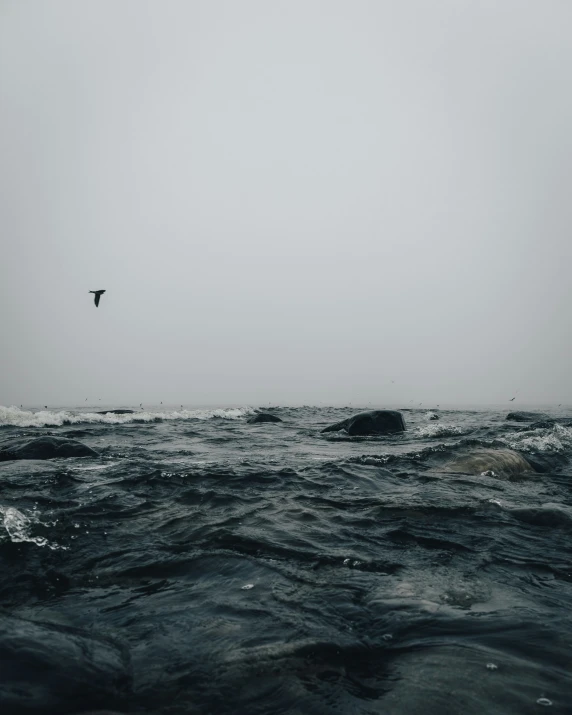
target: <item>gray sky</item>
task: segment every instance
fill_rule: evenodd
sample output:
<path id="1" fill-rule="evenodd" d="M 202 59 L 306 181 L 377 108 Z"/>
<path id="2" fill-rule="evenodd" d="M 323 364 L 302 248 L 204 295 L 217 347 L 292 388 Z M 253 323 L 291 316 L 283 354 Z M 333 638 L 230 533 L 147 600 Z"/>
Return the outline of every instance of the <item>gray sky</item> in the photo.
<path id="1" fill-rule="evenodd" d="M 570 318 L 572 133 L 572 3 L 568 0 L 322 0 L 10 0 L 0 0 L 0 286 L 2 313 L 0 404 L 73 404 L 100 399 L 105 403 L 174 402 L 192 404 L 320 403 L 504 402 L 518 391 L 517 402 L 572 403 Z M 97 310 L 87 290 L 107 289 Z"/>

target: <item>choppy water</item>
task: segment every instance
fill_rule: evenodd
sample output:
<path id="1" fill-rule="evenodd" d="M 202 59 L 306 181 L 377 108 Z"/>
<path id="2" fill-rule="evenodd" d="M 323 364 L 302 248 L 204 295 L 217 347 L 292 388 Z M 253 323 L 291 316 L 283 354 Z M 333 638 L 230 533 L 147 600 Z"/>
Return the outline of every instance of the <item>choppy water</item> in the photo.
<path id="1" fill-rule="evenodd" d="M 34 411 L 0 408 L 0 440 L 49 434 L 75 438 L 99 452 L 99 458 L 1 462 L 0 525 L 0 712 L 5 713 L 74 713 L 99 706 L 131 713 L 260 713 L 388 713 L 393 714 L 572 713 L 572 518 L 571 477 L 572 429 L 561 424 L 535 429 L 507 422 L 502 411 L 438 411 L 439 421 L 430 421 L 426 410 L 404 411 L 407 433 L 390 437 L 352 438 L 319 430 L 359 410 L 352 408 L 272 408 L 283 424 L 247 424 L 250 409 L 178 411 L 161 407 L 130 415 L 97 415 L 89 411 Z M 517 449 L 547 471 L 514 479 L 440 472 L 441 465 L 461 452 L 479 445 Z"/>

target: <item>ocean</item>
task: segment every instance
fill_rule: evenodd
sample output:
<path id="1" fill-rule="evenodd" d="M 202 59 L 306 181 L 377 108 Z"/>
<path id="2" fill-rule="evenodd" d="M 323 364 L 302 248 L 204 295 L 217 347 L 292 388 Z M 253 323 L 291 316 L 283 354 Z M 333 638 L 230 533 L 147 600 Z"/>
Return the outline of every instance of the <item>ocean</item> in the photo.
<path id="1" fill-rule="evenodd" d="M 509 409 L 402 409 L 407 431 L 389 436 L 351 437 L 344 432 L 321 433 L 322 428 L 360 411 L 361 407 L 267 407 L 282 423 L 249 424 L 255 408 L 191 409 L 159 406 L 133 408 L 134 414 L 100 414 L 102 406 L 61 409 L 0 408 L 0 449 L 17 439 L 49 436 L 77 440 L 96 452 L 87 457 L 0 461 L 0 712 L 7 715 L 68 714 L 103 709 L 126 713 L 187 714 L 372 714 L 406 715 L 572 713 L 572 430 L 569 409 L 542 410 L 550 417 L 522 423 L 506 419 Z M 469 470 L 450 468 L 451 461 L 484 449 L 517 451 L 536 471 Z"/>

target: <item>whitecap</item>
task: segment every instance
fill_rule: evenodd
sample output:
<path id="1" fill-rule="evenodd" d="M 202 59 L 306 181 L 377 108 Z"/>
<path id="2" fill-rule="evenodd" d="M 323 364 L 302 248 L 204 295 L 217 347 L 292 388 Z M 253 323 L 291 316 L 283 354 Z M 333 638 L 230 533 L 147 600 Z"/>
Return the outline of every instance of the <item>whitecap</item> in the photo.
<path id="1" fill-rule="evenodd" d="M 438 423 L 439 424 L 432 424 L 417 428 L 417 435 L 422 438 L 435 438 L 447 436 L 457 436 L 467 434 L 467 431 L 455 425 Z"/>
<path id="2" fill-rule="evenodd" d="M 130 414 L 122 414 L 91 412 L 79 412 L 68 410 L 51 410 L 31 411 L 12 406 L 0 406 L 0 426 L 37 427 L 54 427 L 78 424 L 101 424 L 118 425 L 134 423 L 150 423 L 167 420 L 209 420 L 215 418 L 230 420 L 237 420 L 254 413 L 254 409 L 249 407 L 206 409 L 163 411 L 141 411 Z"/>
<path id="3" fill-rule="evenodd" d="M 562 425 L 556 424 L 547 429 L 525 431 L 506 437 L 502 440 L 513 449 L 525 452 L 555 453 L 560 454 L 568 452 L 572 447 L 572 428 Z"/>

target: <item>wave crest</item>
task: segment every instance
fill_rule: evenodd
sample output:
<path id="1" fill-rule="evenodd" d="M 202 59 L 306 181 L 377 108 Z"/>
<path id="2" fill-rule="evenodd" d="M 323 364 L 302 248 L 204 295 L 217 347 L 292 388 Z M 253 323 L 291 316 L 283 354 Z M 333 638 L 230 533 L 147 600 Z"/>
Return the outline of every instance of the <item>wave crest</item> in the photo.
<path id="1" fill-rule="evenodd" d="M 556 424 L 548 429 L 534 430 L 521 432 L 502 439 L 509 447 L 518 451 L 527 452 L 534 452 L 558 454 L 564 454 L 568 452 L 572 449 L 572 428 Z"/>
<path id="2" fill-rule="evenodd" d="M 249 407 L 235 408 L 205 409 L 148 412 L 142 411 L 131 414 L 120 414 L 92 412 L 81 412 L 62 410 L 57 411 L 45 410 L 34 412 L 12 406 L 8 407 L 0 406 L 0 427 L 14 426 L 19 427 L 54 427 L 78 424 L 101 424 L 118 425 L 132 423 L 149 423 L 167 420 L 207 420 L 215 418 L 234 420 L 253 414 L 255 410 Z"/>
<path id="3" fill-rule="evenodd" d="M 431 424 L 426 426 L 420 427 L 417 430 L 418 436 L 424 438 L 435 438 L 447 436 L 458 436 L 468 434 L 468 432 L 457 426 L 449 424 Z"/>

